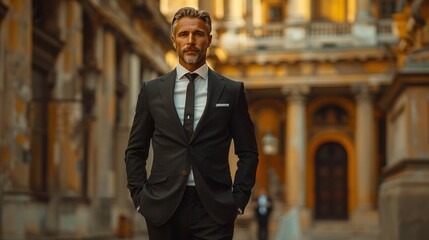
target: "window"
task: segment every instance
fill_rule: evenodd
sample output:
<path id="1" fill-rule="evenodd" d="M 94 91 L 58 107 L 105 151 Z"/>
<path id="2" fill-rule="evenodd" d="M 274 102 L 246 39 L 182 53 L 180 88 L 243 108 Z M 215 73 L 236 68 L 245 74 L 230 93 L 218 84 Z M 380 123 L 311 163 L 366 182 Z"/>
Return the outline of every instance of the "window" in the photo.
<path id="1" fill-rule="evenodd" d="M 391 18 L 393 13 L 395 13 L 396 1 L 397 0 L 380 0 L 379 5 L 379 17 L 382 18 Z"/>
<path id="2" fill-rule="evenodd" d="M 313 0 L 312 9 L 312 18 L 313 20 L 324 21 L 341 22 L 345 22 L 346 21 L 347 13 L 347 1 L 345 0 Z"/>
<path id="3" fill-rule="evenodd" d="M 348 114 L 344 109 L 339 106 L 331 104 L 329 104 L 319 108 L 314 114 L 313 117 L 313 121 L 316 126 L 339 126 L 337 125 L 343 126 L 348 124 L 350 120 Z"/>
<path id="4" fill-rule="evenodd" d="M 284 18 L 283 13 L 283 6 L 281 5 L 272 5 L 268 7 L 268 22 L 282 22 Z"/>

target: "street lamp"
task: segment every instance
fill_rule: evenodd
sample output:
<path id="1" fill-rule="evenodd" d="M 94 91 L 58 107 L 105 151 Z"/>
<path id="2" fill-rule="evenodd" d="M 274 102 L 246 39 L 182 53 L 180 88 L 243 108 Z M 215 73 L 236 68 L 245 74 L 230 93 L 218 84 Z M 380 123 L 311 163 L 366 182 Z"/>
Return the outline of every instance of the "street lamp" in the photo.
<path id="1" fill-rule="evenodd" d="M 90 114 L 91 116 L 91 112 L 95 99 L 95 94 L 98 80 L 100 76 L 101 72 L 100 70 L 94 67 L 84 67 L 86 68 L 82 68 L 80 72 L 82 77 L 82 85 L 83 103 L 85 110 L 84 114 Z"/>
<path id="2" fill-rule="evenodd" d="M 263 179 L 267 179 L 266 177 L 272 177 L 272 175 L 266 176 L 264 175 L 269 173 L 268 172 L 269 168 L 269 163 L 270 159 L 278 154 L 278 148 L 279 143 L 278 138 L 273 135 L 269 130 L 268 132 L 266 132 L 262 138 L 262 152 L 265 157 L 266 161 L 262 166 L 264 176 Z M 266 180 L 262 181 L 262 187 L 269 189 L 268 188 Z M 272 188 L 270 192 L 273 190 Z"/>
<path id="3" fill-rule="evenodd" d="M 269 156 L 273 156 L 278 154 L 278 139 L 270 132 L 268 132 L 263 136 L 262 141 L 262 150 L 264 154 L 265 155 Z"/>

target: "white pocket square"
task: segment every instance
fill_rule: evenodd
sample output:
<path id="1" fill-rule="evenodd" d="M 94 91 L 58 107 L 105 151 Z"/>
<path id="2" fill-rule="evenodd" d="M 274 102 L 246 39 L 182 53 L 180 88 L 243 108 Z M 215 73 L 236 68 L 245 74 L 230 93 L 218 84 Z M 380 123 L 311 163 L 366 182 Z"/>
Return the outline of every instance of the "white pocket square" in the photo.
<path id="1" fill-rule="evenodd" d="M 216 107 L 229 107 L 229 103 L 218 103 L 217 102 Z"/>

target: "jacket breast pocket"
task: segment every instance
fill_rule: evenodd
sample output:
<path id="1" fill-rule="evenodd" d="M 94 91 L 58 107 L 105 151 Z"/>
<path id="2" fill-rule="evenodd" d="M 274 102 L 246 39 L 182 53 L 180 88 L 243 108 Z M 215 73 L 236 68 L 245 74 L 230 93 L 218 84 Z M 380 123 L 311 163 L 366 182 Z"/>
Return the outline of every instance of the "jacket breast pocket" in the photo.
<path id="1" fill-rule="evenodd" d="M 217 105 L 213 110 L 214 115 L 212 116 L 216 116 L 217 119 L 228 119 L 232 112 L 232 107 L 231 105 L 225 106 L 221 105 L 219 106 Z"/>

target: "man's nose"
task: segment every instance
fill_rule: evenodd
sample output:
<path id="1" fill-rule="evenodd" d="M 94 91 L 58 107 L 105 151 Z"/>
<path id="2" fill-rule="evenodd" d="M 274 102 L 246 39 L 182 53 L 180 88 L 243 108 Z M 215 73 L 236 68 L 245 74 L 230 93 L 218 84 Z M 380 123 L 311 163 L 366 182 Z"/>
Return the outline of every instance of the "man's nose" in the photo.
<path id="1" fill-rule="evenodd" d="M 188 35 L 188 38 L 187 43 L 189 44 L 193 44 L 195 40 L 195 38 L 194 33 L 193 35 L 192 33 Z"/>

